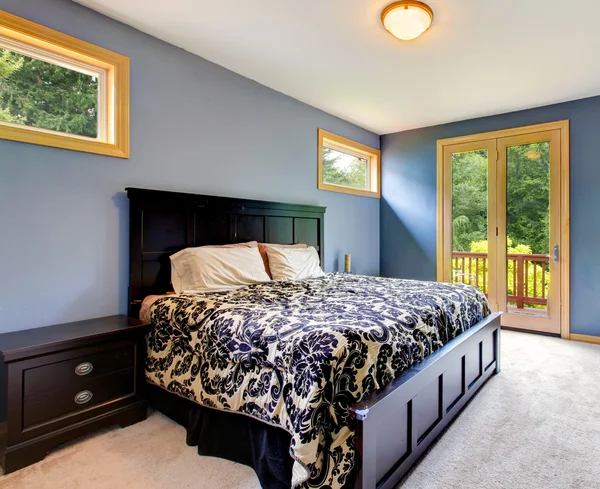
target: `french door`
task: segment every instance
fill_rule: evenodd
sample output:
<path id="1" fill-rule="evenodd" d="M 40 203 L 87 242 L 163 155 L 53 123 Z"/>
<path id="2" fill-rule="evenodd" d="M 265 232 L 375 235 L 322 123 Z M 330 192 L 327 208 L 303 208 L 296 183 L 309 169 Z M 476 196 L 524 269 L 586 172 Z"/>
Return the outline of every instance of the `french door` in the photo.
<path id="1" fill-rule="evenodd" d="M 568 121 L 541 125 L 438 141 L 438 280 L 470 284 L 484 291 L 493 311 L 503 312 L 502 326 L 563 335 L 568 338 L 569 207 L 568 190 Z"/>

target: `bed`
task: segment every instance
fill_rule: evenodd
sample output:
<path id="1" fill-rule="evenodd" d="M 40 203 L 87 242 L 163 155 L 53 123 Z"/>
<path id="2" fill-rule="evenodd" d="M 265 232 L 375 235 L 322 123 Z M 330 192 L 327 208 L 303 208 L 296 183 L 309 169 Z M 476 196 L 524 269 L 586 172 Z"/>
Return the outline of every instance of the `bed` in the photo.
<path id="1" fill-rule="evenodd" d="M 148 338 L 147 389 L 152 405 L 188 427 L 188 443 L 198 445 L 200 453 L 222 456 L 254 467 L 264 487 L 287 487 L 302 482 L 304 487 L 392 488 L 489 377 L 500 371 L 500 316 L 490 313 L 480 293 L 471 287 L 336 274 L 320 278 L 294 283 L 269 283 L 231 292 L 211 294 L 209 299 L 186 295 L 159 298 L 150 310 L 154 327 Z M 185 247 L 255 241 L 287 244 L 306 243 L 317 248 L 323 262 L 325 208 L 138 189 L 127 189 L 130 202 L 130 314 L 138 314 L 143 297 L 166 292 L 169 284 L 169 256 Z M 423 310 L 445 310 L 444 314 L 423 316 Z M 397 321 L 403 328 L 390 327 Z"/>

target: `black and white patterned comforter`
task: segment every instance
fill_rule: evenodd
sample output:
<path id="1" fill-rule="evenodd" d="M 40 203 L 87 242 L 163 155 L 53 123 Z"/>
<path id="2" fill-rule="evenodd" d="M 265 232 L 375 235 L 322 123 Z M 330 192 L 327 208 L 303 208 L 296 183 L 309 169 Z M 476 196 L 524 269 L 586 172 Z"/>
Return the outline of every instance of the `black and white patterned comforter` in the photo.
<path id="1" fill-rule="evenodd" d="M 354 436 L 349 408 L 488 315 L 489 309 L 484 295 L 471 286 L 328 273 L 324 278 L 290 282 L 273 282 L 222 293 L 169 296 L 156 301 L 150 311 L 153 328 L 148 336 L 148 358 L 145 372 L 149 381 L 202 405 L 245 414 L 288 431 L 293 436 L 290 451 L 296 462 L 294 483 L 309 487 L 342 488 L 355 463 Z"/>

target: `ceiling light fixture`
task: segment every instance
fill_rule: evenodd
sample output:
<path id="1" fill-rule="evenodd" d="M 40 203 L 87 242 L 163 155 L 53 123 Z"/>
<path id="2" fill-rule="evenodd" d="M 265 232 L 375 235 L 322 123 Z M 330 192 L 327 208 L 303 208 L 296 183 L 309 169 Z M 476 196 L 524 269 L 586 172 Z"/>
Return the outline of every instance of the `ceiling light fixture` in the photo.
<path id="1" fill-rule="evenodd" d="M 433 11 L 427 4 L 414 0 L 401 0 L 387 6 L 383 11 L 381 15 L 381 20 L 386 30 L 396 37 L 401 40 L 411 40 L 417 38 L 429 28 L 433 21 Z"/>

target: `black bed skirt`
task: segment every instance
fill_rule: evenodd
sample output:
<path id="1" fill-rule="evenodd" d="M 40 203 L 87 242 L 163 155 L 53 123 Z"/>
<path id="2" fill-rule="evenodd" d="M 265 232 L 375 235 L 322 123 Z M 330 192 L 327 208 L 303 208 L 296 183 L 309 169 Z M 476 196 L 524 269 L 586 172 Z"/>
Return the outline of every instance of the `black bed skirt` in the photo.
<path id="1" fill-rule="evenodd" d="M 205 408 L 195 403 L 147 383 L 145 387 L 149 402 L 153 407 L 184 427 L 187 431 L 186 442 L 189 446 L 197 446 L 199 455 L 222 458 L 254 468 L 263 489 L 287 489 L 291 487 L 293 460 L 289 453 L 291 435 L 281 428 L 273 427 L 246 416 Z"/>

